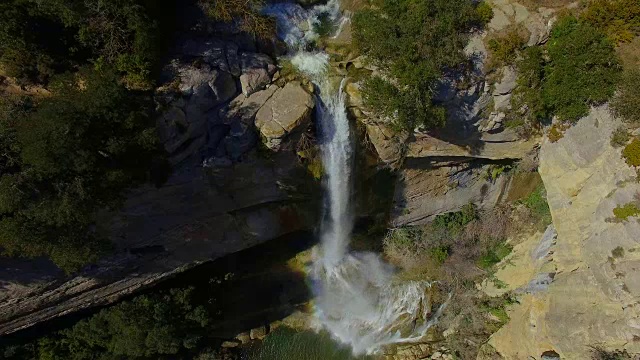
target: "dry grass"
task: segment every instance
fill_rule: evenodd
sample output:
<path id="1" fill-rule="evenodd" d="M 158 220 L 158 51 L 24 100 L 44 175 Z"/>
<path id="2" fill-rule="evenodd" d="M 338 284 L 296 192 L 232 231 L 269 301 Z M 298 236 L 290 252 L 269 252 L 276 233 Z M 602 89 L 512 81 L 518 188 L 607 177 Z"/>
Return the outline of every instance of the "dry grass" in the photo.
<path id="1" fill-rule="evenodd" d="M 632 41 L 627 43 L 623 43 L 618 46 L 616 51 L 622 63 L 624 69 L 640 69 L 640 35 Z"/>

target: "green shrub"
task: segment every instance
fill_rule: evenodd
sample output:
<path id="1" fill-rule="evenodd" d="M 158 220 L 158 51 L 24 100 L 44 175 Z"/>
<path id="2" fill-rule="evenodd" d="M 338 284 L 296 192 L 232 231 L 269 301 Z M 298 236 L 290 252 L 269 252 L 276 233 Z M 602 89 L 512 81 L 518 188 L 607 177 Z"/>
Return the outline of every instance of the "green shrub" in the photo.
<path id="1" fill-rule="evenodd" d="M 484 24 L 486 24 L 490 22 L 493 17 L 493 10 L 491 6 L 485 1 L 479 2 L 476 8 L 477 16 L 480 22 Z"/>
<path id="2" fill-rule="evenodd" d="M 640 99 L 640 70 L 635 69 L 623 73 L 621 80 L 616 93 L 611 102 L 611 108 L 613 113 L 625 121 L 635 124 L 640 124 L 640 101 L 637 100 Z"/>
<path id="3" fill-rule="evenodd" d="M 114 72 L 97 72 L 91 69 L 83 69 L 76 75 L 70 74 L 54 78 L 51 82 L 52 96 L 42 99 L 34 109 L 12 111 L 18 116 L 0 122 L 0 133 L 6 136 L 0 143 L 2 153 L 7 155 L 0 162 L 2 173 L 0 177 L 0 245 L 6 255 L 28 257 L 47 255 L 62 269 L 71 272 L 96 259 L 109 248 L 108 243 L 92 230 L 97 209 L 117 207 L 122 199 L 123 191 L 130 186 L 150 180 L 155 164 L 162 163 L 154 125 L 149 115 L 152 108 L 150 97 L 132 93 L 119 84 Z"/>
<path id="4" fill-rule="evenodd" d="M 640 139 L 635 138 L 622 150 L 622 155 L 628 165 L 633 166 L 640 166 Z"/>
<path id="5" fill-rule="evenodd" d="M 618 205 L 613 210 L 614 217 L 621 220 L 626 220 L 630 217 L 636 217 L 640 215 L 640 208 L 634 203 L 628 203 L 622 206 Z"/>
<path id="6" fill-rule="evenodd" d="M 617 129 L 613 131 L 611 141 L 611 145 L 614 147 L 618 147 L 625 146 L 628 142 L 630 140 L 631 136 L 625 127 L 622 126 L 617 128 Z"/>
<path id="7" fill-rule="evenodd" d="M 204 340 L 208 335 L 207 327 L 213 316 L 208 307 L 193 304 L 197 301 L 192 288 L 185 289 L 173 289 L 149 295 L 143 295 L 102 310 L 68 328 L 40 338 L 33 342 L 14 347 L 9 351 L 0 352 L 0 358 L 13 359 L 47 360 L 60 359 L 78 360 L 101 359 L 152 359 L 174 358 L 177 353 L 191 350 L 204 344 Z"/>
<path id="8" fill-rule="evenodd" d="M 486 250 L 483 255 L 479 258 L 478 262 L 478 266 L 484 269 L 490 269 L 494 265 L 500 262 L 504 258 L 510 254 L 512 249 L 508 244 L 503 243 L 499 243 L 493 247 Z"/>
<path id="9" fill-rule="evenodd" d="M 214 19 L 219 21 L 228 22 L 238 21 L 241 29 L 249 34 L 261 39 L 269 39 L 273 38 L 276 32 L 276 26 L 274 18 L 262 15 L 259 11 L 263 3 L 261 0 L 199 0 L 204 7 L 207 14 Z"/>
<path id="10" fill-rule="evenodd" d="M 354 46 L 386 72 L 391 80 L 376 77 L 366 81 L 363 87 L 363 95 L 366 105 L 378 113 L 394 119 L 398 127 L 409 128 L 421 125 L 431 128 L 441 126 L 444 122 L 445 114 L 443 109 L 432 104 L 433 90 L 444 69 L 460 66 L 466 58 L 463 52 L 469 30 L 481 22 L 478 11 L 471 0 L 435 0 L 430 2 L 406 0 L 373 0 L 370 8 L 356 12 L 352 18 Z"/>
<path id="11" fill-rule="evenodd" d="M 543 184 L 540 184 L 531 194 L 522 200 L 520 202 L 530 210 L 532 215 L 535 220 L 540 222 L 545 225 L 550 224 L 551 222 L 551 218 L 550 209 L 546 199 L 545 189 Z"/>
<path id="12" fill-rule="evenodd" d="M 575 17 L 565 16 L 557 21 L 553 28 L 547 49 L 549 61 L 545 68 L 545 81 L 543 89 L 543 96 L 544 102 L 549 109 L 562 120 L 569 121 L 575 121 L 588 113 L 590 105 L 600 104 L 608 100 L 613 94 L 620 70 L 612 42 L 608 40 L 602 32 L 585 23 L 578 21 Z"/>
<path id="13" fill-rule="evenodd" d="M 438 264 L 440 265 L 444 263 L 449 256 L 450 249 L 448 247 L 444 246 L 439 246 L 430 250 L 430 255 L 433 260 Z"/>
<path id="14" fill-rule="evenodd" d="M 489 39 L 487 44 L 490 51 L 490 67 L 494 68 L 500 66 L 502 66 L 514 63 L 519 53 L 524 47 L 526 43 L 526 40 L 522 29 L 518 27 L 512 27 L 503 35 Z"/>
<path id="15" fill-rule="evenodd" d="M 635 0 L 592 0 L 589 4 L 584 12 L 580 16 L 584 21 L 606 33 L 609 38 L 615 43 L 627 42 L 632 40 L 635 36 L 640 35 L 640 3 Z"/>
<path id="16" fill-rule="evenodd" d="M 516 62 L 518 76 L 516 82 L 516 88 L 513 93 L 511 101 L 513 109 L 517 111 L 526 110 L 522 116 L 527 123 L 537 126 L 549 116 L 542 97 L 542 89 L 544 82 L 544 69 L 545 63 L 543 51 L 540 46 L 533 46 L 525 49 L 522 53 L 522 58 Z"/>
<path id="17" fill-rule="evenodd" d="M 477 205 L 470 203 L 462 207 L 461 211 L 447 213 L 436 216 L 432 224 L 433 227 L 437 229 L 444 229 L 454 235 L 458 235 L 462 231 L 464 227 L 472 221 L 478 218 L 478 214 Z"/>
<path id="18" fill-rule="evenodd" d="M 619 246 L 612 250 L 612 256 L 615 258 L 620 258 L 624 257 L 624 248 L 623 248 L 620 246 Z"/>
<path id="19" fill-rule="evenodd" d="M 80 2 L 48 0 L 39 1 L 31 0 L 8 0 L 0 4 L 0 62 L 9 76 L 15 77 L 22 83 L 36 82 L 45 83 L 53 75 L 90 62 L 103 63 L 120 71 L 129 85 L 140 88 L 149 88 L 152 82 L 151 74 L 167 38 L 166 34 L 173 30 L 173 19 L 175 15 L 173 0 L 161 4 L 142 0 L 128 0 L 106 1 L 91 0 Z"/>

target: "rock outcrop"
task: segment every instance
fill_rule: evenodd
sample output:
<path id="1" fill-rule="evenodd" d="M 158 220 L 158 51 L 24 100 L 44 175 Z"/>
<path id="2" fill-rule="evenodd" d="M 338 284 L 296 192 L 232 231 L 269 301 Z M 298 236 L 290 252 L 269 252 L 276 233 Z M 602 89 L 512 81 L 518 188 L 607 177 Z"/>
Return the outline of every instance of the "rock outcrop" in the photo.
<path id="1" fill-rule="evenodd" d="M 557 238 L 538 235 L 539 240 L 523 243 L 522 250 L 515 249 L 514 267 L 507 266 L 495 275 L 510 287 L 523 289 L 519 302 L 509 312 L 511 320 L 491 338 L 489 345 L 504 359 L 540 358 L 543 353 L 558 353 L 561 359 L 590 359 L 591 346 L 597 345 L 607 349 L 626 349 L 631 353 L 640 353 L 640 345 L 636 340 L 640 335 L 640 306 L 637 300 L 640 295 L 640 283 L 635 273 L 640 263 L 640 225 L 634 218 L 627 221 L 611 221 L 613 207 L 633 201 L 640 187 L 635 179 L 636 173 L 624 163 L 619 150 L 610 145 L 611 134 L 618 124 L 610 115 L 605 106 L 593 109 L 589 115 L 567 130 L 563 138 L 554 143 L 545 140 L 540 151 L 540 174 L 545 185 Z"/>
<path id="2" fill-rule="evenodd" d="M 305 129 L 310 124 L 311 118 L 315 104 L 311 95 L 303 88 L 299 82 L 291 82 L 286 84 L 283 88 L 276 89 L 273 94 L 258 111 L 255 118 L 255 123 L 261 134 L 265 139 L 265 145 L 271 149 L 278 149 L 282 144 L 285 137 L 291 134 L 300 132 Z"/>

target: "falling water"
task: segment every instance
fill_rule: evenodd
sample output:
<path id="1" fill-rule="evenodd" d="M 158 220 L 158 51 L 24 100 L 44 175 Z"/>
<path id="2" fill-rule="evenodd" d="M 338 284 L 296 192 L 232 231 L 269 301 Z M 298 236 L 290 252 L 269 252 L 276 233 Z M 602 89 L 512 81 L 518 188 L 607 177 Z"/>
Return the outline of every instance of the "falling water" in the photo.
<path id="1" fill-rule="evenodd" d="M 290 62 L 311 79 L 319 90 L 316 109 L 320 143 L 325 175 L 324 179 L 326 211 L 321 228 L 321 247 L 315 258 L 311 274 L 316 296 L 315 310 L 319 326 L 328 331 L 336 339 L 351 346 L 355 354 L 378 352 L 383 346 L 396 343 L 418 341 L 435 322 L 442 307 L 432 315 L 428 291 L 431 284 L 425 281 L 395 282 L 394 269 L 373 252 L 350 253 L 348 249 L 353 223 L 353 213 L 351 207 L 353 158 L 354 152 L 350 126 L 347 116 L 343 88 L 344 78 L 337 87 L 330 80 L 328 72 L 329 56 L 323 52 L 307 50 L 318 35 L 314 31 L 321 13 L 340 29 L 348 19 L 341 17 L 338 0 L 331 0 L 326 4 L 306 10 L 295 4 L 283 3 L 269 5 L 264 12 L 277 18 L 279 36 L 287 43 L 293 53 Z"/>

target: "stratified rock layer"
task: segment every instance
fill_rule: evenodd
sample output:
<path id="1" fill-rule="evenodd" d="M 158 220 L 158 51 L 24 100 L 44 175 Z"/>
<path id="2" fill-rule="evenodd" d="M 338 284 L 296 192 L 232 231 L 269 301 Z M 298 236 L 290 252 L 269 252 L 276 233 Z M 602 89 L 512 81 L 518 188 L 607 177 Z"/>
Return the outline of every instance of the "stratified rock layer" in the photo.
<path id="1" fill-rule="evenodd" d="M 609 349 L 627 349 L 632 353 L 640 352 L 640 345 L 636 340 L 640 335 L 640 281 L 636 271 L 640 266 L 640 224 L 634 219 L 621 222 L 611 221 L 615 206 L 632 202 L 640 187 L 635 178 L 635 171 L 626 165 L 619 150 L 610 145 L 611 134 L 618 124 L 610 115 L 606 107 L 592 109 L 590 114 L 565 132 L 564 137 L 555 143 L 544 142 L 541 149 L 539 170 L 547 190 L 547 197 L 557 235 L 555 242 L 547 244 L 547 255 L 540 261 L 535 249 L 544 248 L 544 238 L 528 247 L 530 256 L 526 266 L 516 259 L 516 267 L 506 266 L 497 276 L 510 286 L 526 289 L 518 304 L 510 310 L 510 321 L 491 338 L 490 345 L 505 359 L 539 358 L 544 351 L 555 351 L 563 359 L 590 359 L 591 346 L 597 345 Z M 542 275 L 550 274 L 546 286 L 534 286 L 543 283 Z M 623 248 L 623 256 L 613 254 L 615 248 Z"/>

